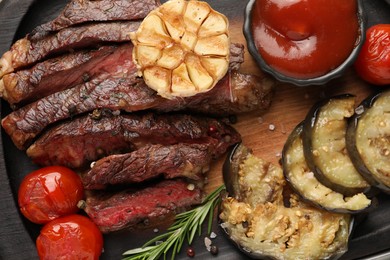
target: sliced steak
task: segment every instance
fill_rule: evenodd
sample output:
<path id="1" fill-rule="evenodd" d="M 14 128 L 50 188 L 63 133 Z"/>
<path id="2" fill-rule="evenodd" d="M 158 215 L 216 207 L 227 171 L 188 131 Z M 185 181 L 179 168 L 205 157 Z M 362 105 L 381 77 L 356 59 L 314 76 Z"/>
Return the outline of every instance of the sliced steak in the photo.
<path id="1" fill-rule="evenodd" d="M 237 71 L 240 69 L 241 65 L 244 61 L 244 47 L 242 44 L 236 43 L 232 43 L 230 44 L 229 69 L 232 71 Z"/>
<path id="2" fill-rule="evenodd" d="M 199 188 L 189 189 L 188 183 L 183 180 L 176 179 L 174 180 L 164 180 L 154 185 L 136 190 L 127 190 L 111 194 L 100 192 L 96 193 L 87 197 L 85 211 L 103 233 L 116 231 L 131 227 L 144 226 L 154 222 L 163 220 L 194 205 L 201 203 L 202 195 Z"/>
<path id="3" fill-rule="evenodd" d="M 107 74 L 118 66 L 122 66 L 124 60 L 131 62 L 133 49 L 131 44 L 125 44 L 119 47 L 115 46 L 103 46 L 97 50 L 81 51 L 64 55 L 36 64 L 33 68 L 16 72 L 5 75 L 0 81 L 0 90 L 4 99 L 8 101 L 12 107 L 15 107 L 35 101 L 43 97 L 87 81 L 103 74 Z M 135 73 L 135 65 L 133 68 Z"/>
<path id="4" fill-rule="evenodd" d="M 151 11 L 159 6 L 160 4 L 159 0 L 79 0 L 73 0 L 68 4 L 67 4 L 60 14 L 55 19 L 37 27 L 29 36 L 29 39 L 36 40 L 46 36 L 48 33 L 61 30 L 68 27 L 87 22 L 104 21 L 121 21 L 143 19 Z"/>
<path id="5" fill-rule="evenodd" d="M 84 25 L 66 28 L 56 33 L 35 41 L 31 41 L 26 37 L 17 41 L 16 43 L 11 46 L 10 50 L 3 54 L 2 58 L 0 60 L 0 78 L 7 74 L 19 69 L 32 65 L 41 60 L 55 54 L 56 55 L 86 47 L 94 47 L 99 44 L 108 43 L 114 43 L 130 41 L 129 32 L 137 30 L 140 23 L 139 21 L 128 21 L 124 22 L 110 22 Z"/>
<path id="6" fill-rule="evenodd" d="M 119 47 L 115 46 L 104 46 L 96 50 L 84 50 L 59 56 L 39 63 L 34 66 L 30 69 L 21 70 L 17 72 L 5 75 L 0 81 L 0 95 L 11 104 L 12 108 L 17 108 L 43 97 L 87 81 L 108 72 L 122 64 L 124 59 L 127 63 L 132 63 L 132 44 L 125 43 Z M 242 44 L 231 44 L 230 69 L 238 69 L 243 61 L 244 52 Z"/>
<path id="7" fill-rule="evenodd" d="M 236 71 L 230 71 L 225 77 L 221 79 L 216 86 L 207 92 L 199 94 L 189 98 L 182 99 L 178 98 L 159 103 L 154 109 L 165 112 L 175 110 L 187 110 L 193 112 L 204 114 L 210 114 L 216 116 L 222 116 L 240 114 L 252 111 L 264 112 L 268 109 L 271 103 L 273 95 L 273 91 L 276 81 L 266 76 L 261 77 L 253 75 L 240 73 Z"/>
<path id="8" fill-rule="evenodd" d="M 223 154 L 229 146 L 240 141 L 241 137 L 235 129 L 219 120 L 205 117 L 181 114 L 162 114 L 144 113 L 140 114 L 133 113 L 125 115 L 104 116 L 98 120 L 88 115 L 76 118 L 70 121 L 63 122 L 47 131 L 27 149 L 27 154 L 39 165 L 64 165 L 73 168 L 77 168 L 110 154 L 135 150 L 149 144 L 155 144 L 170 145 L 180 143 L 190 143 L 205 144 L 212 148 L 212 154 L 214 158 Z"/>
<path id="9" fill-rule="evenodd" d="M 201 180 L 204 176 L 203 174 L 209 170 L 210 164 L 213 157 L 213 145 L 209 144 L 190 144 L 180 143 L 175 145 L 147 145 L 135 151 L 128 153 L 111 155 L 103 158 L 94 163 L 91 169 L 82 175 L 83 184 L 85 189 L 104 189 L 109 185 L 140 183 L 147 180 L 153 179 L 161 175 L 166 179 L 172 179 L 178 177 L 185 177 L 197 181 Z"/>
<path id="10" fill-rule="evenodd" d="M 154 91 L 144 85 L 143 81 L 139 80 L 139 84 L 134 84 L 134 79 L 122 78 L 110 78 L 104 79 L 98 78 L 72 88 L 52 94 L 17 110 L 5 117 L 2 121 L 2 125 L 5 131 L 10 135 L 16 146 L 20 149 L 25 149 L 28 144 L 44 129 L 51 124 L 61 120 L 71 118 L 79 114 L 91 111 L 98 108 L 108 108 L 114 110 L 122 109 L 133 110 L 142 110 L 154 107 L 158 99 Z"/>
<path id="11" fill-rule="evenodd" d="M 151 109 L 158 111 L 168 111 L 188 109 L 209 114 L 226 115 L 246 112 L 256 110 L 266 110 L 270 105 L 272 89 L 270 83 L 255 76 L 245 75 L 236 72 L 231 75 L 227 75 L 228 79 L 221 80 L 213 90 L 201 95 L 183 99 L 179 98 L 174 100 L 165 99 L 159 96 L 140 79 L 138 83 L 134 84 L 134 79 L 124 78 L 109 78 L 102 81 L 94 80 L 70 89 L 55 93 L 39 100 L 13 112 L 2 120 L 2 125 L 4 129 L 19 149 L 25 149 L 38 134 L 51 124 L 67 118 L 99 108 L 107 108 L 113 110 L 124 110 L 130 112 Z"/>

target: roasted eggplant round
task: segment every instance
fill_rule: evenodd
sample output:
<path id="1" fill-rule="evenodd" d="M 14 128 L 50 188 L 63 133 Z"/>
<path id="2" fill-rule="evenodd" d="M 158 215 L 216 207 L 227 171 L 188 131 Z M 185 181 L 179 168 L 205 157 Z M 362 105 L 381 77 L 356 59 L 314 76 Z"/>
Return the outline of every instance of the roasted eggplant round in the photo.
<path id="1" fill-rule="evenodd" d="M 219 217 L 221 222 L 221 226 L 230 239 L 245 253 L 253 258 L 270 259 L 336 259 L 347 250 L 349 236 L 352 224 L 352 218 L 350 214 L 344 214 L 334 213 L 317 208 L 301 200 L 299 196 L 289 189 L 281 168 L 256 157 L 245 147 L 241 144 L 234 150 L 232 155 L 228 158 L 224 168 L 224 179 L 229 195 L 222 199 Z M 233 164 L 228 167 L 227 164 Z"/>
<path id="2" fill-rule="evenodd" d="M 350 197 L 345 197 L 343 194 L 336 192 L 320 183 L 308 166 L 304 155 L 303 148 L 302 134 L 303 130 L 303 122 L 295 128 L 289 136 L 282 151 L 282 159 L 283 171 L 286 179 L 291 185 L 294 190 L 304 199 L 324 209 L 335 212 L 344 213 L 359 213 L 369 209 L 375 204 L 362 193 L 356 194 Z"/>
<path id="3" fill-rule="evenodd" d="M 390 91 L 388 90 L 369 97 L 362 102 L 358 107 L 355 114 L 349 121 L 346 137 L 348 151 L 356 169 L 373 185 L 385 192 L 390 194 Z"/>
<path id="4" fill-rule="evenodd" d="M 305 157 L 308 166 L 320 183 L 331 189 L 346 196 L 352 196 L 357 193 L 366 192 L 370 189 L 370 185 L 355 168 L 347 152 L 345 135 L 346 135 L 348 120 L 354 113 L 355 105 L 355 96 L 346 94 L 344 95 L 336 96 L 318 103 L 314 105 L 307 115 L 304 123 L 302 137 Z"/>

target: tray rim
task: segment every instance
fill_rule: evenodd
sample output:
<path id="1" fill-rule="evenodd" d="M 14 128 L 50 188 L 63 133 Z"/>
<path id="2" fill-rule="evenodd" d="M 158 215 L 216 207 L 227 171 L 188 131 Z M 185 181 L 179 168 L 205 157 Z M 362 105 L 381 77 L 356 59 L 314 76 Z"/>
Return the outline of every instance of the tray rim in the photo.
<path id="1" fill-rule="evenodd" d="M 35 244 L 24 225 L 23 219 L 17 208 L 17 204 L 11 187 L 4 155 L 4 146 L 2 136 L 5 132 L 0 130 L 0 181 L 0 231 L 0 259 L 38 259 Z M 0 53 L 4 53 L 11 45 L 14 39 L 17 29 L 26 13 L 34 2 L 40 0 L 0 0 L 0 24 L 4 26 L 0 31 Z M 390 253 L 390 249 L 364 258 L 362 260 L 382 260 L 389 259 Z M 1 106 L 0 113 L 1 115 Z"/>
<path id="2" fill-rule="evenodd" d="M 4 174 L 7 170 L 5 162 L 2 136 L 0 136 L 0 172 L 3 174 L 0 174 L 0 231 L 0 259 L 36 259 L 38 258 L 34 242 L 28 233 L 23 223 L 21 215 L 19 214 L 13 192 L 10 185 L 10 181 L 8 174 Z M 2 26 L 2 30 L 0 30 L 0 52 L 3 53 L 8 49 L 12 42 L 18 26 L 34 0 L 2 0 L 0 3 L 0 23 Z M 14 250 L 17 246 L 18 250 Z"/>

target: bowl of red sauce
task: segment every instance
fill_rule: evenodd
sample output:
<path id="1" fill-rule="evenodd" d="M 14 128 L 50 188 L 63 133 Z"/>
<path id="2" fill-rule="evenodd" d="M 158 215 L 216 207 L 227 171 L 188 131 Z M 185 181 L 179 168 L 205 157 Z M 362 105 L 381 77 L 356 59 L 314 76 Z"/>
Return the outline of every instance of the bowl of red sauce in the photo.
<path id="1" fill-rule="evenodd" d="M 352 65 L 357 56 L 364 41 L 366 24 L 364 16 L 362 0 L 249 0 L 245 12 L 244 33 L 250 53 L 262 70 L 269 73 L 280 81 L 294 84 L 298 86 L 317 85 L 325 84 L 330 80 L 340 76 Z"/>

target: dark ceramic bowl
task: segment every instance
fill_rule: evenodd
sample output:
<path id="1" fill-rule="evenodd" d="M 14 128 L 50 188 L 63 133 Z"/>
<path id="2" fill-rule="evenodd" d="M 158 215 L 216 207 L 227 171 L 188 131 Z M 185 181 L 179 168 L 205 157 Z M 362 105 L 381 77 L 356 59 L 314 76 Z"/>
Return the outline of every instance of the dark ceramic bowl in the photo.
<path id="1" fill-rule="evenodd" d="M 255 60 L 259 67 L 264 71 L 272 75 L 278 80 L 282 82 L 291 83 L 297 86 L 322 85 L 326 83 L 332 79 L 339 77 L 345 72 L 345 70 L 351 66 L 357 57 L 365 38 L 366 21 L 363 8 L 363 0 L 358 0 L 359 37 L 356 43 L 354 48 L 346 60 L 336 68 L 332 70 L 326 74 L 318 77 L 313 78 L 305 79 L 296 78 L 285 75 L 277 71 L 270 66 L 266 62 L 259 53 L 255 45 L 252 30 L 252 10 L 254 5 L 256 1 L 262 1 L 260 0 L 250 0 L 247 5 L 245 11 L 245 18 L 243 30 L 247 43 L 248 49 L 250 53 Z"/>

